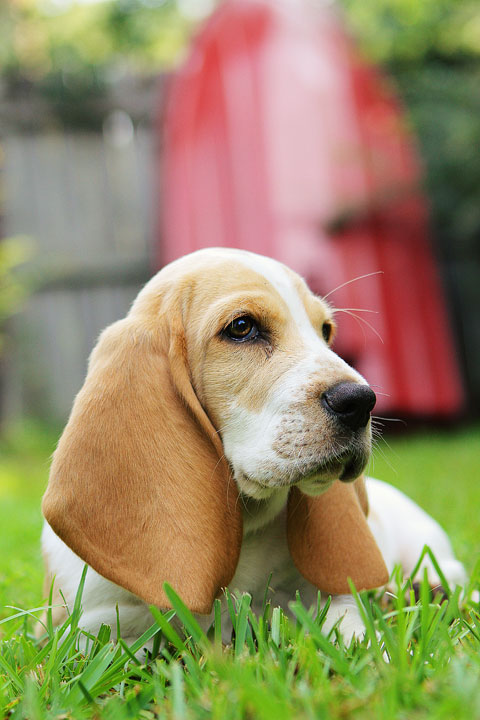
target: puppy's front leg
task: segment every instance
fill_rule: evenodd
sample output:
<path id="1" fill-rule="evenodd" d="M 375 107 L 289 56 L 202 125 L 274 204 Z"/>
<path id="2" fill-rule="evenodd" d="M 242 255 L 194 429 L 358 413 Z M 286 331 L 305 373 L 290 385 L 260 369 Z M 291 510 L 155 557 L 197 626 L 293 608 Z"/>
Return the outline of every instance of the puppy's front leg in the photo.
<path id="1" fill-rule="evenodd" d="M 344 643 L 348 647 L 354 638 L 361 639 L 364 637 L 366 630 L 356 602 L 353 595 L 333 595 L 331 602 L 323 628 L 323 632 L 328 635 L 336 623 L 339 622 L 339 630 L 343 638 Z"/>

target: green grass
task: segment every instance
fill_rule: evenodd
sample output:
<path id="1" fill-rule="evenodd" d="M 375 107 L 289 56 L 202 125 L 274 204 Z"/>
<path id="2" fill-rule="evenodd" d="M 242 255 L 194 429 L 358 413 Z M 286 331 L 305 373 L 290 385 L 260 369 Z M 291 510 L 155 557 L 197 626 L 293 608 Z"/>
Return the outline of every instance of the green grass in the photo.
<path id="1" fill-rule="evenodd" d="M 55 432 L 46 430 L 40 426 L 26 423 L 20 427 L 9 429 L 0 441 L 0 619 L 7 614 L 4 605 L 20 605 L 25 608 L 37 606 L 42 597 L 42 586 L 43 570 L 39 539 L 42 523 L 40 508 L 41 497 L 46 487 L 50 457 L 55 447 L 57 436 Z"/>
<path id="2" fill-rule="evenodd" d="M 431 514 L 445 527 L 451 537 L 455 550 L 470 571 L 480 556 L 480 537 L 479 524 L 475 509 L 480 507 L 480 426 L 475 425 L 455 431 L 451 429 L 434 432 L 424 430 L 413 435 L 408 434 L 398 437 L 378 441 L 368 473 L 399 487 Z"/>
<path id="3" fill-rule="evenodd" d="M 339 636 L 327 640 L 321 631 L 323 615 L 302 606 L 299 600 L 292 602 L 293 622 L 267 603 L 261 616 L 252 615 L 249 596 L 228 599 L 236 633 L 231 645 L 224 649 L 219 642 L 220 630 L 218 621 L 207 637 L 171 589 L 172 607 L 185 628 L 185 638 L 177 635 L 170 624 L 172 613 L 153 612 L 151 634 L 164 639 L 160 655 L 147 666 L 141 665 L 134 655 L 146 639 L 129 649 L 122 641 L 113 645 L 104 627 L 82 655 L 76 648 L 81 632 L 81 597 L 64 627 L 55 632 L 47 620 L 43 646 L 33 638 L 33 624 L 28 615 L 16 616 L 14 610 L 2 608 L 0 655 L 0 705 L 4 717 L 28 719 L 135 718 L 197 718 L 266 720 L 332 718 L 472 719 L 480 717 L 480 607 L 474 603 L 462 603 L 453 587 L 448 600 L 432 599 L 425 587 L 417 604 L 400 583 L 395 598 L 387 606 L 380 596 L 363 594 L 358 599 L 367 626 L 367 638 L 347 649 Z M 404 489 L 442 522 L 452 537 L 456 551 L 473 574 L 473 585 L 478 588 L 480 572 L 475 568 L 479 541 L 475 509 L 479 500 L 480 435 L 478 427 L 460 431 L 397 437 L 379 445 L 371 473 Z M 41 526 L 39 503 L 46 481 L 48 461 L 56 437 L 31 426 L 6 438 L 0 448 L 0 604 L 27 608 L 40 606 L 42 600 L 39 537 Z"/>

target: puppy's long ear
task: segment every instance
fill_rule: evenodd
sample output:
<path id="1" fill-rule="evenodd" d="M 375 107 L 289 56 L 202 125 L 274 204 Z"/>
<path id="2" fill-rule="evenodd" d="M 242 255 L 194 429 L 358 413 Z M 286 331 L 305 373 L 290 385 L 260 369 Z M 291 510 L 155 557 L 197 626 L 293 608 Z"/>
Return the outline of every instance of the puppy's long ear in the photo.
<path id="1" fill-rule="evenodd" d="M 361 477 L 351 485 L 336 481 L 328 491 L 317 497 L 309 497 L 295 488 L 290 493 L 288 504 L 287 525 L 288 542 L 291 555 L 297 568 L 306 579 L 324 592 L 334 594 L 349 594 L 350 590 L 347 578 L 351 579 L 358 590 L 376 588 L 388 582 L 388 572 L 379 549 L 366 521 L 368 505 L 364 482 Z"/>
<path id="2" fill-rule="evenodd" d="M 171 584 L 193 612 L 208 613 L 217 594 L 232 579 L 238 560 L 242 531 L 240 511 L 236 509 L 237 491 L 224 458 L 220 440 L 199 402 L 191 385 L 185 355 L 185 341 L 180 321 L 164 321 L 161 332 L 152 331 L 151 323 L 139 324 L 138 319 L 130 316 L 105 330 L 92 356 L 86 381 L 75 402 L 70 418 L 54 456 L 48 488 L 43 501 L 43 512 L 50 526 L 70 548 L 104 577 L 129 590 L 147 602 L 163 607 L 171 607 L 161 587 L 166 580 Z"/>

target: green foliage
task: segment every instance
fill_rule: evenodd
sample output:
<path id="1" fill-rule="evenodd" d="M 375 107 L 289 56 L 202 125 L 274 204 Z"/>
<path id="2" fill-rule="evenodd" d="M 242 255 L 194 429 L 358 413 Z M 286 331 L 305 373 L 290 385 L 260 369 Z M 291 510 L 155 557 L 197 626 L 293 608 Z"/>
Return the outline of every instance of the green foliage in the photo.
<path id="1" fill-rule="evenodd" d="M 419 66 L 427 59 L 441 58 L 448 61 L 470 58 L 480 58 L 480 47 L 478 36 L 480 25 L 480 8 L 476 0 L 424 0 L 417 2 L 410 0 L 371 0 L 367 3 L 356 0 L 342 0 L 349 21 L 359 40 L 371 57 L 378 61 L 389 64 L 400 63 L 407 63 Z"/>
<path id="2" fill-rule="evenodd" d="M 432 62 L 422 68 L 401 68 L 396 71 L 396 78 L 401 94 L 410 110 L 410 115 L 418 135 L 423 155 L 425 159 L 426 188 L 432 205 L 435 238 L 444 258 L 468 263 L 475 257 L 480 261 L 478 237 L 480 230 L 480 206 L 479 199 L 480 177 L 480 159 L 475 150 L 480 144 L 480 100 L 477 90 L 480 80 L 480 64 L 462 67 Z"/>
<path id="3" fill-rule="evenodd" d="M 74 82 L 81 75 L 102 74 L 109 69 L 127 67 L 133 71 L 149 72 L 170 66 L 184 49 L 194 23 L 182 14 L 175 0 L 109 0 L 95 3 L 58 5 L 52 0 L 4 0 L 0 7 L 0 68 L 9 75 L 26 77 L 37 81 L 49 75 L 65 74 L 67 82 Z M 478 38 L 480 23 L 480 8 L 474 0 L 424 0 L 420 3 L 409 0 L 374 0 L 364 3 L 354 0 L 342 0 L 348 21 L 371 57 L 385 63 L 421 63 L 433 57 L 448 59 L 478 58 L 480 53 Z"/>
<path id="4" fill-rule="evenodd" d="M 44 102 L 51 122 L 64 124 L 68 127 L 98 128 L 104 119 L 105 109 L 100 101 L 107 97 L 119 80 L 135 75 L 154 76 L 174 64 L 185 47 L 191 31 L 191 23 L 178 11 L 176 3 L 171 0 L 111 0 L 89 4 L 74 3 L 57 6 L 54 1 L 18 0 L 4 0 L 0 5 L 0 75 L 3 79 L 3 95 L 13 102 L 19 97 L 30 96 L 32 92 Z"/>
<path id="5" fill-rule="evenodd" d="M 0 7 L 0 68 L 6 76 L 13 80 L 22 78 L 41 83 L 48 78 L 62 77 L 67 90 L 77 84 L 90 85 L 106 80 L 112 71 L 116 75 L 125 71 L 154 72 L 171 64 L 185 46 L 189 24 L 179 12 L 175 3 L 170 1 L 161 2 L 137 0 L 113 0 L 90 4 L 71 4 L 61 10 L 46 2 L 38 3 L 33 0 L 5 0 Z"/>

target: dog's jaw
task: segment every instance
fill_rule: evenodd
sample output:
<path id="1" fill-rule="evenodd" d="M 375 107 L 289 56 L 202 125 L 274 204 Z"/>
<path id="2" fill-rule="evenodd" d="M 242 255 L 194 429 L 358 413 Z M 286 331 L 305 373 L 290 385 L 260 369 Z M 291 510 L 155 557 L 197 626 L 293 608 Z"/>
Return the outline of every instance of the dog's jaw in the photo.
<path id="1" fill-rule="evenodd" d="M 240 501 L 242 504 L 243 520 L 244 536 L 247 536 L 258 531 L 275 520 L 285 508 L 287 501 L 289 488 L 283 488 L 272 491 L 269 496 L 262 499 L 256 499 L 250 495 L 240 494 Z"/>

